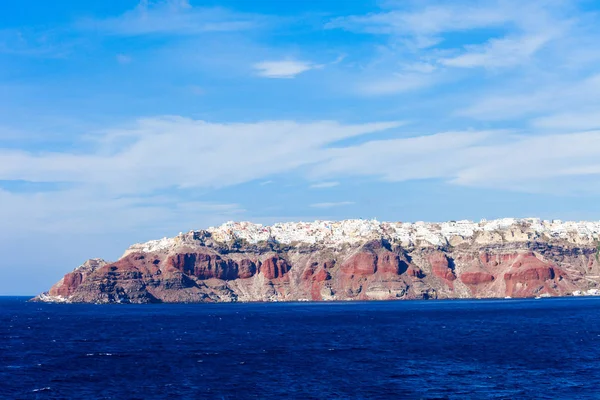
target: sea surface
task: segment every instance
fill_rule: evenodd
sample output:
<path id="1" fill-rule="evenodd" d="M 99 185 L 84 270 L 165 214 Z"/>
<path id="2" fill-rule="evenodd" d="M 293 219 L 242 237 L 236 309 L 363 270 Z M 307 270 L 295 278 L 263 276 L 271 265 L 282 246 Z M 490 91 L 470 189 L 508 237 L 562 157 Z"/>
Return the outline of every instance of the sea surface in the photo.
<path id="1" fill-rule="evenodd" d="M 600 398 L 600 299 L 589 298 L 522 300 L 424 301 L 317 303 L 130 305 L 75 305 L 29 303 L 23 297 L 0 297 L 0 398 L 15 399 L 144 399 L 183 398 L 232 399 L 236 398 L 361 399 L 421 399 L 515 399 Z"/>

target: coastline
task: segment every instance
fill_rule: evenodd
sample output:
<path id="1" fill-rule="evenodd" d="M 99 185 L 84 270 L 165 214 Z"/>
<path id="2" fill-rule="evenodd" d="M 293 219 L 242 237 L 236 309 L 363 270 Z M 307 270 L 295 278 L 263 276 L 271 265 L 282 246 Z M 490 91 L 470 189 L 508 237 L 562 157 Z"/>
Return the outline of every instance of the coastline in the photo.
<path id="1" fill-rule="evenodd" d="M 358 304 L 375 303 L 391 303 L 414 302 L 454 302 L 477 301 L 511 301 L 534 300 L 571 299 L 586 299 L 595 298 L 600 299 L 600 295 L 574 295 L 555 296 L 547 296 L 535 297 L 531 296 L 525 297 L 488 297 L 457 298 L 429 299 L 373 299 L 369 300 L 353 299 L 329 300 L 289 300 L 267 301 L 240 301 L 218 302 L 165 302 L 143 303 L 113 302 L 104 302 L 91 303 L 87 302 L 51 301 L 44 301 L 37 299 L 37 296 L 32 297 L 28 296 L 4 296 L 0 295 L 0 298 L 15 298 L 24 299 L 29 303 L 38 303 L 58 305 L 83 305 L 87 304 L 96 305 L 125 305 L 129 306 L 134 305 L 146 306 L 157 305 L 173 305 L 182 304 L 191 305 L 195 304 L 200 305 L 235 304 L 329 304 L 347 304 L 354 303 Z"/>

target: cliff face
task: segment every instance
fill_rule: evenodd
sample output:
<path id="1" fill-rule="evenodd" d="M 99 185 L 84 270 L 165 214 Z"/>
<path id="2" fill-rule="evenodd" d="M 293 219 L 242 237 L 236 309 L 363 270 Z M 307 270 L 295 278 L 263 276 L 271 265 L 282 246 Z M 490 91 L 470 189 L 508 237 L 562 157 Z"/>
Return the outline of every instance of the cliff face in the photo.
<path id="1" fill-rule="evenodd" d="M 373 300 L 400 299 L 495 298 L 595 294 L 600 285 L 600 266 L 598 252 L 600 224 L 549 222 L 534 220 L 502 220 L 475 224 L 465 221 L 440 224 L 408 224 L 367 221 L 317 222 L 310 224 L 282 224 L 269 227 L 244 223 L 231 223 L 204 231 L 193 231 L 176 237 L 131 246 L 118 261 L 110 263 L 97 259 L 90 260 L 68 274 L 48 291 L 35 298 L 40 301 L 111 303 L 271 301 Z"/>

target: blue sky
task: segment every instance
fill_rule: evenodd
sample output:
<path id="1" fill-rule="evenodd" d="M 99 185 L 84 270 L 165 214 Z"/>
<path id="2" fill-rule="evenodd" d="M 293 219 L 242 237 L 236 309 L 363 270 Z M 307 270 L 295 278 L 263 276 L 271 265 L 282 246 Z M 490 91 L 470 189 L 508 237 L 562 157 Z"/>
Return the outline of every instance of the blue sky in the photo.
<path id="1" fill-rule="evenodd" d="M 38 1 L 4 0 L 0 6 L 0 210 L 2 260 L 0 294 L 35 294 L 89 257 L 118 258 L 129 244 L 237 220 L 271 223 L 277 221 L 356 218 L 411 221 L 535 216 L 552 219 L 600 219 L 600 5 L 595 1 L 532 0 L 440 1 L 183 1 Z"/>

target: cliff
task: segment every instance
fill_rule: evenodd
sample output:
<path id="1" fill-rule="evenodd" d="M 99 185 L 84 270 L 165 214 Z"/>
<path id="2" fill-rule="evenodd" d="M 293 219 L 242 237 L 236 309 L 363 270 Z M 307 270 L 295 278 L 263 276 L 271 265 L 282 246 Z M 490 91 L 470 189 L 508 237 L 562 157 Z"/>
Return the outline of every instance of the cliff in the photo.
<path id="1" fill-rule="evenodd" d="M 116 263 L 93 258 L 66 275 L 48 291 L 36 297 L 35 301 L 108 303 L 282 301 L 490 298 L 579 295 L 599 293 L 600 285 L 600 222 L 568 222 L 533 219 L 503 219 L 476 223 L 468 221 L 438 223 L 389 223 L 372 220 L 320 221 L 309 223 L 289 223 L 264 226 L 258 224 L 229 222 L 219 227 L 196 231 L 131 246 Z"/>

